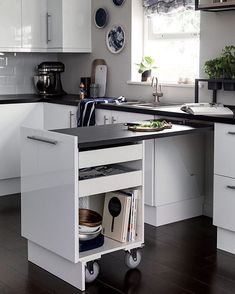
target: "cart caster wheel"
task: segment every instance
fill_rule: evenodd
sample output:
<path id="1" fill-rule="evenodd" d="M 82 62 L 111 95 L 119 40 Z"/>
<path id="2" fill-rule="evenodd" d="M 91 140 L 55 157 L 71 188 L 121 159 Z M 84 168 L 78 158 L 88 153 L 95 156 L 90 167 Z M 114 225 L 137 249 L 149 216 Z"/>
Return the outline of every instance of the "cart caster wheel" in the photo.
<path id="1" fill-rule="evenodd" d="M 125 263 L 130 269 L 134 269 L 135 268 L 140 264 L 141 260 L 141 254 L 140 250 L 133 250 L 135 249 L 131 250 L 131 252 L 127 251 L 125 257 Z"/>
<path id="2" fill-rule="evenodd" d="M 96 262 L 88 262 L 85 268 L 85 279 L 86 283 L 91 283 L 98 277 L 100 268 L 98 263 Z"/>

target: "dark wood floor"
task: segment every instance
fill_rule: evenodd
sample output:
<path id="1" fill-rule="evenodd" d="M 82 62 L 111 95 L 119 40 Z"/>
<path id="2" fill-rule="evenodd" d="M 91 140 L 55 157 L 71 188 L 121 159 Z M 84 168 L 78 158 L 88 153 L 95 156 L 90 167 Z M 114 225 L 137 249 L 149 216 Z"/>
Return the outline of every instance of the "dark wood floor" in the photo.
<path id="1" fill-rule="evenodd" d="M 146 246 L 142 251 L 143 259 L 138 269 L 128 270 L 124 264 L 124 252 L 118 252 L 104 256 L 100 262 L 101 271 L 98 280 L 94 283 L 87 286 L 86 293 L 93 294 L 110 293 L 165 294 L 185 294 L 189 293 L 206 294 L 216 294 L 235 293 L 235 259 L 233 255 L 216 250 L 216 231 L 208 217 L 200 217 L 156 228 L 146 225 Z M 8 197 L 0 197 L 0 294 L 26 294 L 30 293 L 37 294 L 75 294 L 80 292 L 71 286 L 27 261 L 27 253 L 26 242 L 20 235 L 20 196 L 10 196 Z"/>

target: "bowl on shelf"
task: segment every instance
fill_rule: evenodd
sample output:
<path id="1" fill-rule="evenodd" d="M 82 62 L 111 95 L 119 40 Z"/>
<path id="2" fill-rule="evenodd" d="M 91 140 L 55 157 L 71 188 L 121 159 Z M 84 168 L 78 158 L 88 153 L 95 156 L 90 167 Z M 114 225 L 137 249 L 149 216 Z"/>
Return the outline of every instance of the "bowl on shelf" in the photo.
<path id="1" fill-rule="evenodd" d="M 87 232 L 83 232 L 79 231 L 79 239 L 82 241 L 86 241 L 91 240 L 99 236 L 102 230 L 102 226 L 101 225 L 97 227 L 99 228 L 94 231 Z"/>
<path id="2" fill-rule="evenodd" d="M 81 226 L 94 227 L 98 226 L 102 224 L 102 216 L 98 213 L 92 210 L 88 209 L 80 208 L 79 211 L 79 225 Z"/>

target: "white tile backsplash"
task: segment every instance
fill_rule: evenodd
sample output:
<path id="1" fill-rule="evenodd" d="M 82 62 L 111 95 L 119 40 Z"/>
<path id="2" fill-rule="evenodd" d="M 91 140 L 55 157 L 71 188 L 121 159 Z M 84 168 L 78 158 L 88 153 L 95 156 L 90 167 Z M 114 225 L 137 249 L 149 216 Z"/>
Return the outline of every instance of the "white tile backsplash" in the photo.
<path id="1" fill-rule="evenodd" d="M 36 68 L 39 63 L 46 61 L 58 61 L 57 54 L 49 53 L 0 53 L 0 95 L 9 94 L 23 94 L 36 93 L 33 82 L 33 77 L 36 73 Z"/>

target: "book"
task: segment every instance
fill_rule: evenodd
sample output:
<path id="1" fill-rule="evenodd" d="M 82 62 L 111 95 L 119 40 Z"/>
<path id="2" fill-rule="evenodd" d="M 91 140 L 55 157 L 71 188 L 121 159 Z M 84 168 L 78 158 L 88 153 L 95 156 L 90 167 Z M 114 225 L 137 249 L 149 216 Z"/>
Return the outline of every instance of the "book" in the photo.
<path id="1" fill-rule="evenodd" d="M 127 240 L 130 241 L 135 241 L 136 237 L 137 218 L 137 214 L 138 198 L 138 190 L 136 189 L 132 190 L 125 190 L 124 192 L 131 196 L 131 203 L 130 214 L 129 218 L 128 231 Z"/>
<path id="2" fill-rule="evenodd" d="M 131 200 L 132 198 L 126 194 L 127 193 L 117 192 L 110 192 L 105 194 L 105 198 L 103 216 L 103 224 L 102 222 L 103 230 L 103 234 L 107 237 L 111 238 L 120 242 L 127 242 L 127 238 L 128 224 L 130 212 Z"/>

